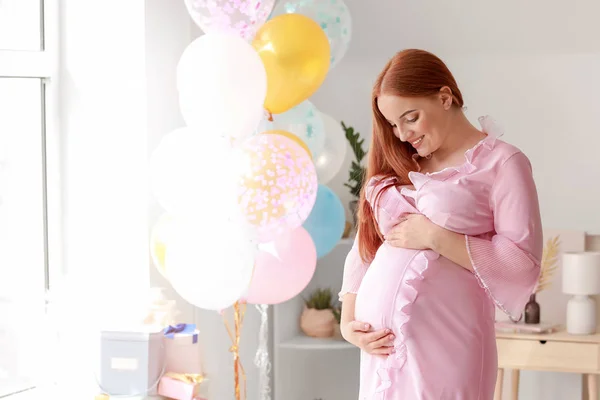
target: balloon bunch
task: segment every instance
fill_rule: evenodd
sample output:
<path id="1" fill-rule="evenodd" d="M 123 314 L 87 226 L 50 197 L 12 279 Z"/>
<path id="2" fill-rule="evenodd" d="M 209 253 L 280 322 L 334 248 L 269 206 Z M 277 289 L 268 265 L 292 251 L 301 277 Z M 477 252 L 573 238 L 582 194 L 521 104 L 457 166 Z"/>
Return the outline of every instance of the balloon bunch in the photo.
<path id="1" fill-rule="evenodd" d="M 341 237 L 345 226 L 345 213 L 339 198 L 326 185 L 340 170 L 347 148 L 343 129 L 335 119 L 319 111 L 309 99 L 321 86 L 330 70 L 343 57 L 350 39 L 351 21 L 347 6 L 340 0 L 310 0 L 280 1 L 275 7 L 274 0 L 185 0 L 190 16 L 206 32 L 187 46 L 176 67 L 180 109 L 186 125 L 165 135 L 151 157 L 151 183 L 154 196 L 165 211 L 152 230 L 151 247 L 154 264 L 184 298 L 200 308 L 222 310 L 240 300 L 253 304 L 277 304 L 296 296 L 308 283 L 314 273 L 317 258 L 326 255 Z"/>
<path id="2" fill-rule="evenodd" d="M 341 60 L 348 46 L 351 30 L 350 14 L 342 0 L 308 0 L 280 1 L 276 7 L 273 0 L 185 0 L 190 16 L 205 32 L 184 49 L 177 67 L 177 85 L 180 109 L 185 125 L 165 135 L 151 158 L 151 183 L 154 196 L 165 211 L 151 231 L 151 251 L 154 264 L 182 297 L 197 307 L 220 311 L 239 303 L 267 305 L 284 302 L 299 294 L 310 281 L 315 271 L 317 258 L 326 255 L 341 238 L 345 227 L 345 213 L 341 201 L 326 185 L 340 170 L 348 147 L 341 124 L 315 107 L 309 99 L 323 83 L 331 68 Z"/>

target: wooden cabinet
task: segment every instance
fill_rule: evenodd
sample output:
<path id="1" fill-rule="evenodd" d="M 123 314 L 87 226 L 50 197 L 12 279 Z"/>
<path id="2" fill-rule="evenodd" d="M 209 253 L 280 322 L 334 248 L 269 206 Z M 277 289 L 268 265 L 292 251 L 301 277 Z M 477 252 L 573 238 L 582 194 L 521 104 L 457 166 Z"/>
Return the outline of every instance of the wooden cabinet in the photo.
<path id="1" fill-rule="evenodd" d="M 504 369 L 511 369 L 513 374 L 511 391 L 513 400 L 518 400 L 519 370 L 552 371 L 584 374 L 584 398 L 594 400 L 598 399 L 597 375 L 600 374 L 600 334 L 580 336 L 572 335 L 562 331 L 557 333 L 545 334 L 496 333 L 499 368 L 495 400 L 502 400 Z"/>

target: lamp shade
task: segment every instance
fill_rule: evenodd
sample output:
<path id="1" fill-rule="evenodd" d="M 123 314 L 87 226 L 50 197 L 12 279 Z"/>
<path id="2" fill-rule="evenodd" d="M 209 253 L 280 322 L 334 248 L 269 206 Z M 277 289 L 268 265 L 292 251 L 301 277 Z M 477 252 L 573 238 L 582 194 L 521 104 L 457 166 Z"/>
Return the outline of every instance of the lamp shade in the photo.
<path id="1" fill-rule="evenodd" d="M 600 252 L 566 252 L 563 254 L 562 277 L 562 291 L 567 294 L 576 295 L 591 295 L 600 294 Z"/>

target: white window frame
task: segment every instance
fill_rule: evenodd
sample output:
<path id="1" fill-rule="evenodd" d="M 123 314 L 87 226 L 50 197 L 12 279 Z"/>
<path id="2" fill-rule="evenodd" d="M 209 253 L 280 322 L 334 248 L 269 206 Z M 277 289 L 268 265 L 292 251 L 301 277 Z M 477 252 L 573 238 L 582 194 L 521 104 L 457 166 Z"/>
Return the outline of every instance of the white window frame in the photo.
<path id="1" fill-rule="evenodd" d="M 43 153 L 44 217 L 45 233 L 44 237 L 45 247 L 44 257 L 45 267 L 45 284 L 47 290 L 51 282 L 63 274 L 62 259 L 63 248 L 62 233 L 62 197 L 61 172 L 62 168 L 61 155 L 61 144 L 59 126 L 59 49 L 59 0 L 39 0 L 40 4 L 41 44 L 41 51 L 24 51 L 0 50 L 0 78 L 40 78 L 42 83 L 42 113 Z M 26 398 L 35 391 L 27 390 L 10 395 L 5 399 L 16 400 Z"/>

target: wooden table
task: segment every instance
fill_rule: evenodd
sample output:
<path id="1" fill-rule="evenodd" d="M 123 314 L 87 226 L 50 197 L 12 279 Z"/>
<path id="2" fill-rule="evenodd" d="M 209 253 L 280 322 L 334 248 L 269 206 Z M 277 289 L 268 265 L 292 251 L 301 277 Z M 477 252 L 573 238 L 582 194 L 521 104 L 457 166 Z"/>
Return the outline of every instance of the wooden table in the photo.
<path id="1" fill-rule="evenodd" d="M 563 372 L 584 374 L 584 399 L 598 399 L 598 391 L 597 376 L 600 372 L 600 334 L 580 336 L 570 335 L 563 330 L 555 333 L 543 334 L 511 333 L 496 332 L 496 337 L 498 352 L 498 362 L 499 366 L 494 400 L 502 400 L 504 369 L 512 369 L 512 400 L 518 400 L 519 370 L 528 370 Z"/>

